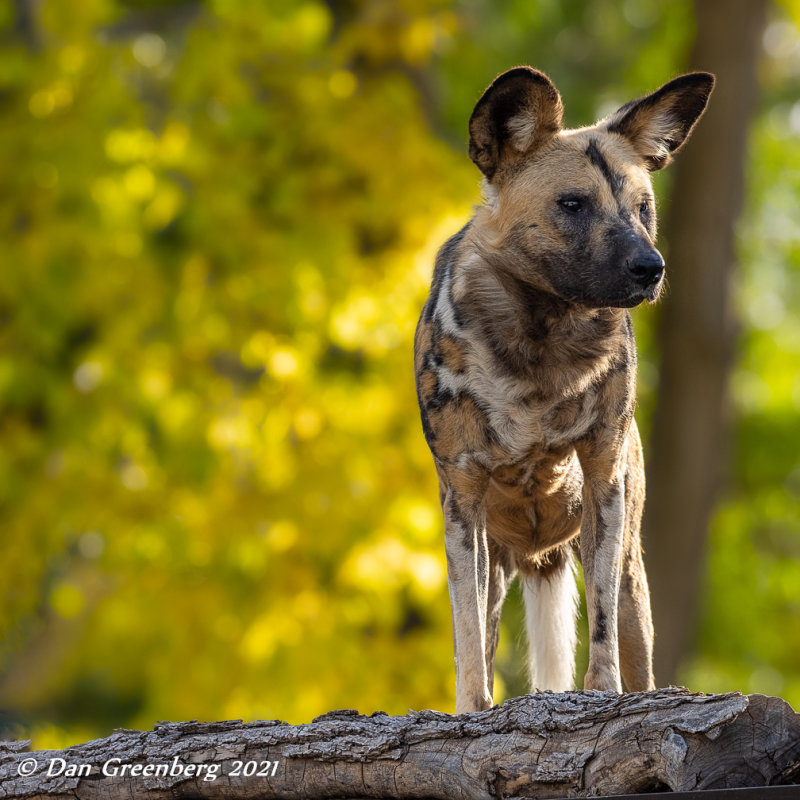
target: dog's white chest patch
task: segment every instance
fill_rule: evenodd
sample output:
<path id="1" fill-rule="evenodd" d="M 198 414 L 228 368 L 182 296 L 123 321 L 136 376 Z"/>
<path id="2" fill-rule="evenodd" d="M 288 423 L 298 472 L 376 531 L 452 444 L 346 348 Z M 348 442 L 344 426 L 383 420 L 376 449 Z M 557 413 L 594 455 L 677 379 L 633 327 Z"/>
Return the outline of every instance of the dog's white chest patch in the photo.
<path id="1" fill-rule="evenodd" d="M 597 393 L 592 387 L 579 394 L 557 399 L 537 399 L 537 388 L 519 380 L 491 375 L 482 370 L 470 374 L 468 385 L 486 414 L 491 428 L 501 448 L 511 459 L 522 458 L 534 448 L 547 450 L 572 444 L 588 432 L 595 421 L 597 413 Z M 547 392 L 543 391 L 541 396 L 546 397 Z"/>

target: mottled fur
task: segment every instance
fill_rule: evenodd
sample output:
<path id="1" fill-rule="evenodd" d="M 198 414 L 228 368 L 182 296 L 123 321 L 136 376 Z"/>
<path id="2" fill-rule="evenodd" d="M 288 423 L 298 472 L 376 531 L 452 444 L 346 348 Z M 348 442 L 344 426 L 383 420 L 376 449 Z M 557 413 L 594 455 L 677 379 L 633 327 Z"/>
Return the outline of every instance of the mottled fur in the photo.
<path id="1" fill-rule="evenodd" d="M 440 483 L 456 654 L 458 712 L 490 707 L 500 611 L 508 585 L 518 571 L 523 576 L 534 690 L 573 688 L 576 606 L 573 553 L 579 556 L 584 569 L 590 637 L 590 661 L 584 687 L 617 691 L 653 688 L 651 616 L 638 532 L 644 499 L 644 467 L 635 419 L 636 350 L 628 308 L 657 298 L 663 282 L 663 260 L 654 246 L 656 223 L 649 171 L 664 166 L 689 134 L 704 108 L 714 80 L 704 72 L 683 76 L 589 128 L 563 131 L 560 94 L 545 75 L 527 67 L 502 74 L 484 93 L 470 119 L 470 156 L 484 175 L 485 201 L 468 225 L 444 245 L 437 256 L 430 296 L 422 312 L 415 339 L 415 366 L 424 433 L 433 455 Z"/>

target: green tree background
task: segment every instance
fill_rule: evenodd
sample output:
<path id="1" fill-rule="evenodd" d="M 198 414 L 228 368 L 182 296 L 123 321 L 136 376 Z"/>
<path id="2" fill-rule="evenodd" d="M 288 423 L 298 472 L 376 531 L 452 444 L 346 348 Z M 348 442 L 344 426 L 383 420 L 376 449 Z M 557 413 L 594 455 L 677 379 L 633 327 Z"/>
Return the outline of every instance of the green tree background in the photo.
<path id="1" fill-rule="evenodd" d="M 445 562 L 435 474 L 419 426 L 411 363 L 411 340 L 438 246 L 466 220 L 479 197 L 478 172 L 465 156 L 467 117 L 486 83 L 509 66 L 528 62 L 550 74 L 564 95 L 569 125 L 583 125 L 684 70 L 695 27 L 690 1 L 468 0 L 85 0 L 74 2 L 0 4 L 0 228 L 5 252 L 0 284 L 0 525 L 2 531 L 0 697 L 5 735 L 32 736 L 36 747 L 60 746 L 161 719 L 280 718 L 299 723 L 338 706 L 398 713 L 425 707 L 453 710 L 454 686 Z M 712 526 L 707 578 L 694 643 L 677 678 L 695 690 L 763 691 L 800 704 L 800 225 L 800 5 L 786 0 L 771 7 L 761 58 L 762 101 L 750 135 L 747 208 L 738 228 L 740 260 L 736 291 L 741 330 L 732 390 L 736 431 L 726 491 Z M 513 596 L 504 616 L 495 699 L 524 691 L 519 600 Z M 641 348 L 639 422 L 647 432 L 658 371 L 652 329 L 656 309 L 635 312 Z M 656 179 L 659 194 L 668 203 L 669 173 Z"/>

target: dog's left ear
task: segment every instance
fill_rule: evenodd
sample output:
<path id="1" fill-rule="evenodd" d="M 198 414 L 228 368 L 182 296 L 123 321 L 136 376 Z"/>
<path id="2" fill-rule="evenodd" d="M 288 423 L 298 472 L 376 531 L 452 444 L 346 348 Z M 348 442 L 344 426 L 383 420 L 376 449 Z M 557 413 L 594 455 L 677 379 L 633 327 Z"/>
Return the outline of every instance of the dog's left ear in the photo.
<path id="1" fill-rule="evenodd" d="M 562 128 L 563 107 L 560 96 L 555 86 L 545 74 L 529 67 L 517 67 L 502 74 L 488 87 L 475 107 L 469 122 L 469 156 L 490 181 L 500 166 L 515 160 L 539 147 L 557 134 Z"/>
<path id="2" fill-rule="evenodd" d="M 670 163 L 673 154 L 687 139 L 696 123 L 704 111 L 715 82 L 713 74 L 702 72 L 696 72 L 681 76 L 669 82 L 650 95 L 627 103 L 602 123 L 608 132 L 621 134 L 629 139 L 649 170 L 658 170 Z"/>

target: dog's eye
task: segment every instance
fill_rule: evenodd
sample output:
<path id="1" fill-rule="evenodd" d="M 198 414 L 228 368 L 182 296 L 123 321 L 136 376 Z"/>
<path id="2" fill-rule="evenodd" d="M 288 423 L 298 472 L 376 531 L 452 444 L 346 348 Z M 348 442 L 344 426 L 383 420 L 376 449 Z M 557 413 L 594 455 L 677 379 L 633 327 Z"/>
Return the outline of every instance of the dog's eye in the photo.
<path id="1" fill-rule="evenodd" d="M 568 212 L 574 213 L 580 211 L 583 205 L 582 201 L 577 198 L 563 198 L 558 201 L 561 208 Z"/>
<path id="2" fill-rule="evenodd" d="M 646 200 L 641 202 L 639 209 L 640 216 L 643 218 L 648 216 L 650 213 L 650 206 L 649 201 Z"/>

